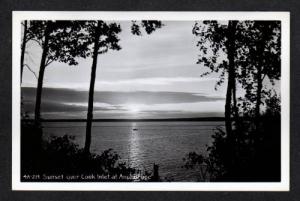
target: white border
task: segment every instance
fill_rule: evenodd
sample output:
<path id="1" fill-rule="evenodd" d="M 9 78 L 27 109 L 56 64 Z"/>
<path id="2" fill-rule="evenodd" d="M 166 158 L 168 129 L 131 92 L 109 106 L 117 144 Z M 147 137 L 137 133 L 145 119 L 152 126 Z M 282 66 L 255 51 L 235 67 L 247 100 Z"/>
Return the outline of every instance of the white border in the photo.
<path id="1" fill-rule="evenodd" d="M 12 190 L 64 190 L 71 191 L 75 190 L 88 191 L 100 190 L 105 191 L 140 191 L 144 190 L 153 191 L 289 191 L 290 175 L 290 157 L 289 153 L 290 135 L 290 85 L 289 81 L 290 73 L 290 12 L 77 12 L 69 11 L 59 12 L 49 11 L 51 12 L 31 11 L 13 11 L 13 28 L 12 32 L 13 36 L 12 49 L 13 54 L 12 62 L 13 66 L 12 85 Z M 20 67 L 21 25 L 20 27 L 21 20 L 32 20 L 94 20 L 98 19 L 107 20 L 137 20 L 141 19 L 146 20 L 175 20 L 180 21 L 193 20 L 280 20 L 282 23 L 282 63 L 281 96 L 282 100 L 281 133 L 281 182 L 228 182 L 222 183 L 211 182 L 207 183 L 195 182 L 160 182 L 150 183 L 138 182 L 134 183 L 114 182 L 69 183 L 55 182 L 48 183 L 44 182 L 20 182 Z"/>

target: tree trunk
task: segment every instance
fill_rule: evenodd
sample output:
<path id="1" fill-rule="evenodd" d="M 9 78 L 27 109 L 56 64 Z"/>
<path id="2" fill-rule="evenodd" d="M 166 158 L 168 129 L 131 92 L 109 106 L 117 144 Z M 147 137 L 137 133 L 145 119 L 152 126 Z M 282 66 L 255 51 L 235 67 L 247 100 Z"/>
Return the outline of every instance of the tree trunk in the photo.
<path id="1" fill-rule="evenodd" d="M 231 136 L 230 134 L 232 133 L 231 116 L 231 99 L 232 95 L 231 94 L 232 90 L 230 88 L 230 84 L 231 86 L 230 82 L 229 73 L 228 74 L 228 80 L 226 96 L 225 111 L 225 124 L 227 137 L 230 138 Z"/>
<path id="2" fill-rule="evenodd" d="M 255 114 L 256 122 L 256 126 L 257 130 L 259 128 L 260 120 L 260 111 L 261 99 L 262 83 L 262 68 L 260 64 L 257 67 L 257 84 L 256 101 Z"/>
<path id="3" fill-rule="evenodd" d="M 36 96 L 35 115 L 35 121 L 36 125 L 39 125 L 40 123 L 40 114 L 41 100 L 42 94 L 43 82 L 44 74 L 46 66 L 46 60 L 48 53 L 49 47 L 48 47 L 50 31 L 51 22 L 47 22 L 47 24 L 45 32 L 45 37 L 43 47 L 42 57 L 41 60 L 39 73 L 38 80 Z"/>
<path id="4" fill-rule="evenodd" d="M 228 39 L 227 43 L 228 59 L 229 63 L 228 68 L 228 81 L 226 97 L 225 110 L 225 123 L 226 131 L 228 139 L 231 139 L 232 131 L 231 112 L 232 113 L 231 109 L 232 95 L 235 83 L 235 75 L 234 77 L 235 71 L 234 55 L 235 53 L 235 36 L 234 38 L 237 21 L 229 21 L 228 28 Z"/>
<path id="5" fill-rule="evenodd" d="M 234 116 L 235 124 L 238 130 L 239 126 L 239 114 L 237 105 L 236 90 L 236 76 L 234 71 L 233 76 L 233 85 L 232 92 L 233 98 L 232 96 L 233 100 L 233 108 Z"/>
<path id="6" fill-rule="evenodd" d="M 20 61 L 21 65 L 21 82 L 22 84 L 22 79 L 24 64 L 25 49 L 26 47 L 27 40 L 26 38 L 28 29 L 27 31 L 27 20 L 24 21 L 24 26 L 23 39 L 21 49 L 21 63 Z"/>
<path id="7" fill-rule="evenodd" d="M 91 74 L 90 86 L 89 91 L 88 108 L 87 117 L 86 132 L 86 136 L 84 150 L 85 154 L 86 154 L 90 153 L 91 135 L 92 124 L 93 116 L 93 110 L 94 92 L 94 88 L 96 76 L 96 72 L 98 55 L 99 45 L 100 32 L 99 21 L 98 23 L 95 31 L 94 42 L 93 61 L 92 65 Z"/>
<path id="8" fill-rule="evenodd" d="M 257 50 L 258 58 L 258 63 L 256 67 L 257 69 L 257 89 L 256 96 L 255 115 L 255 125 L 257 130 L 259 130 L 260 118 L 260 108 L 261 102 L 262 84 L 263 81 L 262 76 L 262 68 L 264 64 L 263 59 L 264 49 L 266 37 L 266 35 L 267 29 L 266 31 L 264 26 L 262 29 L 262 37 Z"/>

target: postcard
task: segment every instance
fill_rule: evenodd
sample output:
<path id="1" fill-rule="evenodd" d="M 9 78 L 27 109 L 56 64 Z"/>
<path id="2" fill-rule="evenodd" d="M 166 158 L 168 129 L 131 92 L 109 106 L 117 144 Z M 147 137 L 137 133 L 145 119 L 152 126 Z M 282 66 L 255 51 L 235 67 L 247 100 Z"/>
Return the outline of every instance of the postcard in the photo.
<path id="1" fill-rule="evenodd" d="M 12 190 L 107 190 L 122 191 L 126 190 L 185 191 L 289 191 L 289 107 L 290 97 L 289 74 L 290 70 L 289 57 L 289 12 L 283 12 L 36 12 L 15 11 L 13 15 L 13 73 Z"/>

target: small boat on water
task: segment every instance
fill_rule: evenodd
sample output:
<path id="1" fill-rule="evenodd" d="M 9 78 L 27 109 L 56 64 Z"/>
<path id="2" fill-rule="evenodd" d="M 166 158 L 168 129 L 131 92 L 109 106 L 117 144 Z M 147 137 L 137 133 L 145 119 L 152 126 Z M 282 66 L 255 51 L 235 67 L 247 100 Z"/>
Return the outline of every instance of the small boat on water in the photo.
<path id="1" fill-rule="evenodd" d="M 139 130 L 136 128 L 131 129 L 134 131 L 135 131 Z"/>

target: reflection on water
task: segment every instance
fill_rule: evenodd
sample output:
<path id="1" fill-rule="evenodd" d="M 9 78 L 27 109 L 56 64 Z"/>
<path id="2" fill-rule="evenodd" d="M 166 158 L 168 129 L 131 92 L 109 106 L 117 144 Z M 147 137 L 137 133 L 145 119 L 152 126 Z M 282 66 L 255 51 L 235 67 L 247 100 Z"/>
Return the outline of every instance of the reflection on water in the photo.
<path id="1" fill-rule="evenodd" d="M 206 153 L 206 144 L 211 143 L 211 136 L 217 126 L 224 126 L 224 122 L 182 122 L 94 122 L 92 129 L 91 152 L 100 154 L 105 150 L 111 148 L 119 154 L 123 161 L 135 167 L 143 170 L 152 171 L 153 163 L 159 164 L 159 173 L 161 178 L 167 177 L 177 181 L 195 181 L 199 176 L 198 170 L 187 170 L 183 168 L 183 159 L 187 153 L 193 151 Z M 85 123 L 78 122 L 58 123 L 44 123 L 44 137 L 46 138 L 52 135 L 61 136 L 66 134 L 75 136 L 75 141 L 80 147 L 84 147 L 85 133 Z"/>
<path id="2" fill-rule="evenodd" d="M 139 135 L 139 131 L 138 131 L 136 122 L 132 122 L 131 126 L 131 130 L 129 146 L 129 164 L 133 166 L 134 167 L 141 167 L 142 165 L 139 157 L 140 153 Z"/>

